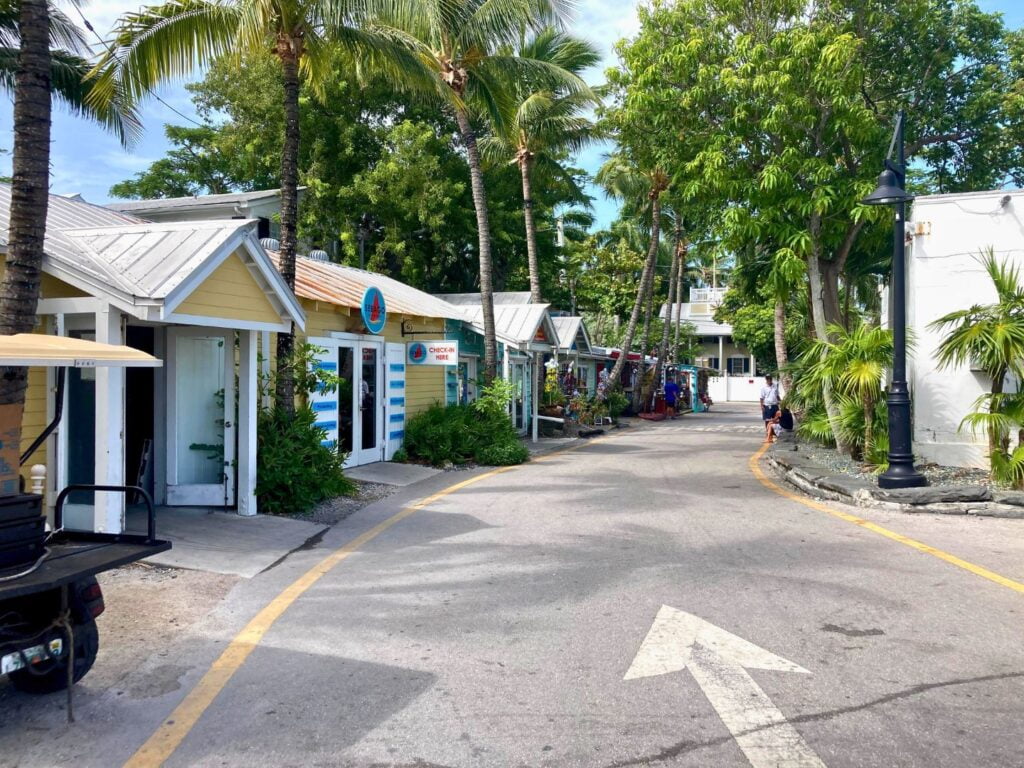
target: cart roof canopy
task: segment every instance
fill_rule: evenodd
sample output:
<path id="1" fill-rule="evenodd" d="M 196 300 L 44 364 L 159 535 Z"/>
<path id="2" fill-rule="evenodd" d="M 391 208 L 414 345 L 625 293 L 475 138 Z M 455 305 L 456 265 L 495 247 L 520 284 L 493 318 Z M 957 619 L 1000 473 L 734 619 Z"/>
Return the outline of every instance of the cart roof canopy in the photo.
<path id="1" fill-rule="evenodd" d="M 130 347 L 100 343 L 81 339 L 39 334 L 25 333 L 0 337 L 0 366 L 88 367 L 105 366 L 132 367 L 158 367 L 162 365 L 162 361 L 142 351 Z"/>

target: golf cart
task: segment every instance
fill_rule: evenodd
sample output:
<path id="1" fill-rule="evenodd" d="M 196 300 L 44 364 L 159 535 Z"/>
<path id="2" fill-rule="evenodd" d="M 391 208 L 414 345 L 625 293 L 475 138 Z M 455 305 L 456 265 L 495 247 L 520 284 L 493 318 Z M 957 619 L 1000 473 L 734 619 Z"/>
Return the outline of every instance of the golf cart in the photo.
<path id="1" fill-rule="evenodd" d="M 149 493 L 141 487 L 74 484 L 63 489 L 56 498 L 52 526 L 48 529 L 42 494 L 18 492 L 0 495 L 0 674 L 7 675 L 15 688 L 29 693 L 49 693 L 68 689 L 68 718 L 72 719 L 70 687 L 87 673 L 95 662 L 99 640 L 95 619 L 104 609 L 103 596 L 95 575 L 170 549 L 170 543 L 156 539 L 154 506 Z M 0 413 L 0 450 L 6 448 L 6 455 L 0 454 L 0 472 L 6 471 L 9 484 L 17 470 L 57 428 L 62 416 L 66 371 L 67 367 L 90 368 L 99 366 L 158 367 L 162 362 L 140 350 L 71 338 L 30 334 L 0 336 L 0 366 L 39 366 L 56 368 L 55 418 L 19 458 L 16 446 L 6 445 L 12 412 Z M 141 499 L 148 509 L 148 530 L 143 534 L 64 530 L 64 508 L 70 494 L 76 492 L 122 493 L 130 500 Z"/>

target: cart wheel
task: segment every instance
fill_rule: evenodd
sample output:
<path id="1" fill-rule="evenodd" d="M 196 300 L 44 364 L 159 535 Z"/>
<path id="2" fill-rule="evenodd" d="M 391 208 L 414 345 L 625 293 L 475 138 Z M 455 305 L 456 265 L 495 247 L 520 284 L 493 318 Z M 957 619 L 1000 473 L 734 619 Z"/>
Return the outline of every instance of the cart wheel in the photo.
<path id="1" fill-rule="evenodd" d="M 14 687 L 23 692 L 35 694 L 44 694 L 57 692 L 67 689 L 67 673 L 66 664 L 57 663 L 45 672 L 35 673 L 29 668 L 10 673 L 9 678 Z M 98 652 L 99 642 L 99 634 L 95 620 L 73 626 L 75 651 L 74 656 L 74 672 L 73 679 L 75 684 L 86 675 L 94 664 Z"/>

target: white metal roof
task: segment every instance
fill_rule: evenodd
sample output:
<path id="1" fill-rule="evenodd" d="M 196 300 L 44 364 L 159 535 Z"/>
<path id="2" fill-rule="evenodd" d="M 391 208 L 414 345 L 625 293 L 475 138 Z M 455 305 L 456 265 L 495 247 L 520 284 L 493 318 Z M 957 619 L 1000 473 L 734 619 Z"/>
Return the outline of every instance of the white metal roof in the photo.
<path id="1" fill-rule="evenodd" d="M 733 331 L 731 324 L 718 323 L 711 319 L 703 317 L 691 317 L 691 305 L 686 303 L 672 305 L 672 320 L 675 321 L 677 307 L 680 311 L 681 321 L 694 327 L 694 334 L 704 336 L 731 336 Z M 667 303 L 662 305 L 658 315 L 661 320 L 665 320 L 665 315 L 669 305 Z"/>
<path id="2" fill-rule="evenodd" d="M 503 340 L 517 346 L 524 346 L 533 342 L 542 326 L 551 345 L 556 344 L 557 335 L 548 315 L 549 304 L 503 304 L 494 306 L 496 334 Z M 483 307 L 479 304 L 463 306 L 472 328 L 482 335 L 484 327 Z"/>
<path id="3" fill-rule="evenodd" d="M 122 309 L 143 319 L 158 320 L 168 313 L 231 253 L 241 249 L 245 263 L 270 289 L 271 299 L 281 312 L 302 326 L 305 319 L 298 303 L 255 239 L 254 222 L 242 220 L 222 220 L 154 223 L 77 200 L 50 194 L 49 198 L 43 270 L 93 296 L 104 298 Z M 9 225 L 10 185 L 0 183 L 0 232 L 6 234 Z"/>
<path id="4" fill-rule="evenodd" d="M 559 352 L 570 352 L 575 342 L 577 347 L 577 352 L 584 354 L 591 351 L 590 341 L 583 318 L 578 316 L 557 316 L 550 318 L 557 334 Z"/>
<path id="5" fill-rule="evenodd" d="M 481 305 L 481 293 L 454 293 L 452 294 L 434 294 L 439 298 L 451 304 L 462 306 Z M 493 301 L 494 305 L 503 304 L 531 304 L 531 292 L 493 292 Z"/>
<path id="6" fill-rule="evenodd" d="M 231 205 L 246 207 L 253 203 L 278 199 L 281 195 L 280 188 L 256 191 L 170 198 L 116 201 L 107 205 L 110 210 L 142 214 L 146 212 L 204 208 Z M 300 192 L 306 188 L 301 187 Z"/>

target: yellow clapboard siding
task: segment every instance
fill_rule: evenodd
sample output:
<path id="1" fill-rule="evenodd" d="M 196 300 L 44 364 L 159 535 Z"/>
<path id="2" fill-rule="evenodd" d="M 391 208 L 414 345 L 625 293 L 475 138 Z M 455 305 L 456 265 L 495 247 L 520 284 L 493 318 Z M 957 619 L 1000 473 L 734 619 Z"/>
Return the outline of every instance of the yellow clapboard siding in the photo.
<path id="1" fill-rule="evenodd" d="M 256 322 L 279 323 L 282 319 L 264 292 L 263 288 L 236 253 L 232 253 L 174 310 L 176 314 L 200 316 Z"/>
<path id="2" fill-rule="evenodd" d="M 34 367 L 29 369 L 25 403 L 22 422 L 21 450 L 25 451 L 47 425 L 47 369 L 39 367 Z M 46 464 L 46 449 L 45 444 L 32 454 L 21 468 L 21 475 L 25 479 L 26 489 L 30 489 L 30 469 L 33 464 Z"/>
<path id="3" fill-rule="evenodd" d="M 43 273 L 41 280 L 41 289 L 40 296 L 43 298 L 77 298 L 90 296 L 89 294 L 50 275 Z"/>

